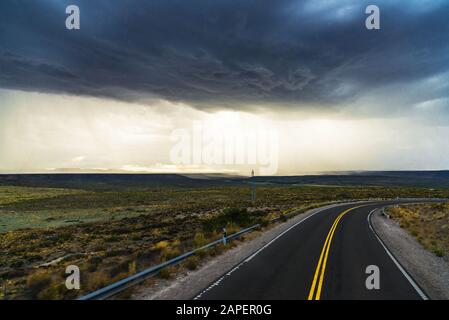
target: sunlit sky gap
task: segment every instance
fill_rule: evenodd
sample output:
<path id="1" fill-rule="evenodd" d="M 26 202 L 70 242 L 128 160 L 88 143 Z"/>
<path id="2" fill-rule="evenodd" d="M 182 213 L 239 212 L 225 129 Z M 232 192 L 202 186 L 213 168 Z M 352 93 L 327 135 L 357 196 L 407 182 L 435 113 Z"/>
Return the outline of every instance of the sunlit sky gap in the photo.
<path id="1" fill-rule="evenodd" d="M 5 1 L 0 2 L 0 172 L 176 172 L 248 174 L 250 166 L 234 164 L 175 164 L 169 157 L 174 145 L 173 133 L 180 130 L 190 133 L 198 123 L 212 126 L 229 138 L 244 129 L 274 131 L 278 137 L 278 168 L 275 174 L 288 175 L 321 171 L 354 170 L 388 170 L 447 169 L 449 165 L 449 3 L 445 1 L 376 1 L 381 10 L 381 30 L 374 31 L 365 29 L 366 1 L 246 1 L 178 1 L 80 1 Z M 64 27 L 65 6 L 76 3 L 81 9 L 81 30 L 69 31 Z"/>

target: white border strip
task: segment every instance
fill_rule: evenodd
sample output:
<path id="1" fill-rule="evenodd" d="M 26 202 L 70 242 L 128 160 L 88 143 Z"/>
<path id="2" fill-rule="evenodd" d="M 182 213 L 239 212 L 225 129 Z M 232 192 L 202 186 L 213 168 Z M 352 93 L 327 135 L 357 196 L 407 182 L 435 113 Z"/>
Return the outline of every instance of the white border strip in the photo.
<path id="1" fill-rule="evenodd" d="M 374 229 L 371 222 L 371 218 L 373 214 L 376 210 L 380 210 L 377 208 L 372 210 L 369 214 L 367 218 L 368 224 L 371 230 L 375 236 L 386 252 L 401 272 L 408 281 L 423 300 L 429 300 L 429 298 L 418 285 L 413 279 L 401 265 L 389 250 L 380 238 L 377 233 Z"/>

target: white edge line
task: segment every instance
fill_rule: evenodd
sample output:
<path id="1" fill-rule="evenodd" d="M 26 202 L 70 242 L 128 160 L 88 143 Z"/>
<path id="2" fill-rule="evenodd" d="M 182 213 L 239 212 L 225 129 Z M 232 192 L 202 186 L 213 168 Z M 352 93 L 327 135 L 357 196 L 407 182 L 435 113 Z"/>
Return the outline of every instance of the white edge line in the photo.
<path id="1" fill-rule="evenodd" d="M 401 265 L 379 237 L 373 227 L 371 222 L 371 218 L 374 212 L 380 208 L 377 208 L 372 210 L 369 214 L 367 218 L 368 224 L 371 230 L 375 236 L 386 252 L 401 272 L 408 281 L 423 300 L 429 300 L 428 296 L 423 292 L 423 291 L 413 279 Z"/>
<path id="2" fill-rule="evenodd" d="M 226 276 L 230 276 L 232 273 L 238 269 L 244 264 L 250 261 L 262 251 L 274 242 L 292 229 L 304 222 L 315 215 L 321 212 L 332 208 L 349 204 L 355 204 L 360 202 L 355 202 L 353 203 L 344 203 L 327 206 L 320 208 L 315 212 L 294 224 L 287 229 L 282 232 L 263 246 L 256 251 L 248 257 L 238 264 L 228 272 L 227 272 L 217 280 L 213 282 L 210 286 L 205 289 L 193 298 L 193 300 L 197 300 L 201 298 L 204 294 L 211 290 L 214 287 L 219 285 L 223 280 Z"/>

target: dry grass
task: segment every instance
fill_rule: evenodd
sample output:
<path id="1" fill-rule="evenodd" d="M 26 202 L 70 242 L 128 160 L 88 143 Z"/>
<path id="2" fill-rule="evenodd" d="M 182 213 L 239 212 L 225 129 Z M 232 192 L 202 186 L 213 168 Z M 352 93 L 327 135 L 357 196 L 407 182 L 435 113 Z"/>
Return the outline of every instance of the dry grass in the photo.
<path id="1" fill-rule="evenodd" d="M 0 233 L 0 298 L 7 299 L 63 299 L 70 299 L 94 290 L 190 250 L 222 237 L 221 230 L 225 226 L 229 234 L 258 222 L 264 227 L 268 226 L 268 221 L 294 208 L 303 211 L 330 201 L 358 198 L 430 195 L 428 190 L 411 188 L 343 187 L 292 187 L 264 186 L 258 188 L 258 197 L 255 203 L 250 202 L 250 187 L 225 187 L 188 189 L 184 188 L 163 188 L 151 190 L 92 192 L 94 191 L 67 193 L 63 191 L 36 190 L 39 196 L 32 195 L 31 191 L 23 189 L 24 194 L 13 201 L 7 201 L 0 205 L 0 219 L 6 215 L 15 226 L 7 225 L 8 232 Z M 65 267 L 72 264 L 79 265 L 81 272 L 81 291 L 69 291 L 65 289 Z M 196 269 L 203 259 L 216 255 L 233 246 L 234 242 L 226 247 L 221 246 L 198 253 L 196 258 L 186 262 L 184 268 Z M 55 223 L 71 217 L 69 212 L 79 212 L 89 216 L 96 216 L 94 221 L 82 218 L 68 225 Z M 177 268 L 162 272 L 161 277 L 170 277 Z M 442 191 L 436 190 L 434 195 L 441 196 Z M 7 215 L 13 212 L 18 219 Z M 40 276 L 46 280 L 39 282 Z M 30 191 L 30 197 L 25 196 Z"/>
<path id="2" fill-rule="evenodd" d="M 405 229 L 413 235 L 425 248 L 439 256 L 449 255 L 449 203 L 444 203 L 426 204 L 406 205 L 398 206 L 388 209 L 388 213 L 399 223 L 401 227 Z"/>

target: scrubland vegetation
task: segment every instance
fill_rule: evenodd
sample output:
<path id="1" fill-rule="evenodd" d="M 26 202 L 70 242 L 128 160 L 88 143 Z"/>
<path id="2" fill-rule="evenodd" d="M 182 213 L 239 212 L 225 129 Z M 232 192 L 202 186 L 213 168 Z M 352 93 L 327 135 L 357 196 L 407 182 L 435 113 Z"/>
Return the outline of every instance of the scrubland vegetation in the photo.
<path id="1" fill-rule="evenodd" d="M 449 202 L 444 203 L 421 204 L 397 206 L 389 208 L 388 211 L 392 218 L 399 222 L 401 227 L 405 229 L 413 235 L 424 247 L 440 257 L 449 256 Z"/>
<path id="2" fill-rule="evenodd" d="M 0 187 L 0 299 L 71 299 L 104 286 L 148 267 L 169 259 L 220 237 L 222 228 L 226 226 L 228 234 L 259 222 L 266 227 L 270 220 L 296 208 L 301 211 L 332 201 L 354 199 L 410 197 L 449 197 L 449 190 L 436 190 L 412 188 L 380 187 L 296 186 L 273 186 L 261 185 L 257 187 L 257 201 L 251 202 L 251 186 L 188 188 L 174 187 L 116 190 L 74 190 L 42 188 Z M 219 246 L 186 261 L 180 266 L 166 269 L 158 275 L 164 278 L 169 277 L 180 268 L 195 269 L 204 257 L 220 254 L 226 248 Z M 64 283 L 66 265 L 77 264 L 81 270 L 81 290 L 66 290 Z"/>

